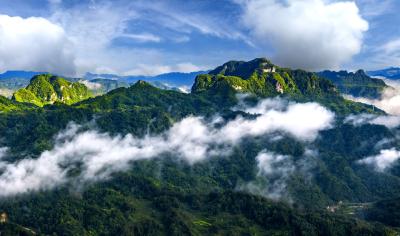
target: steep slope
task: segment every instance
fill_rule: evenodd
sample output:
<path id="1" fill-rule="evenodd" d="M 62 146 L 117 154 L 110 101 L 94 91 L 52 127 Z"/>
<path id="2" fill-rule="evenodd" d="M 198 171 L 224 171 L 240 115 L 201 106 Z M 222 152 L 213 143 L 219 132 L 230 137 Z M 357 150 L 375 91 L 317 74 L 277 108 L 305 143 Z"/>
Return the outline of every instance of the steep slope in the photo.
<path id="1" fill-rule="evenodd" d="M 320 77 L 328 79 L 334 83 L 338 88 L 340 92 L 346 94 L 351 95 L 355 97 L 364 97 L 368 98 L 375 99 L 380 97 L 383 90 L 388 87 L 383 80 L 369 77 L 363 70 L 359 70 L 353 74 L 353 72 L 341 71 L 337 72 L 333 71 L 325 71 L 317 73 Z"/>
<path id="2" fill-rule="evenodd" d="M 56 102 L 64 103 L 69 105 L 86 99 L 92 96 L 86 86 L 80 83 L 76 82 L 72 83 L 60 77 L 49 75 L 51 74 L 41 74 L 33 77 L 27 87 L 22 89 L 17 90 L 13 95 L 13 100 L 19 102 L 30 103 L 34 104 L 38 106 L 43 106 L 48 104 L 52 104 Z"/>

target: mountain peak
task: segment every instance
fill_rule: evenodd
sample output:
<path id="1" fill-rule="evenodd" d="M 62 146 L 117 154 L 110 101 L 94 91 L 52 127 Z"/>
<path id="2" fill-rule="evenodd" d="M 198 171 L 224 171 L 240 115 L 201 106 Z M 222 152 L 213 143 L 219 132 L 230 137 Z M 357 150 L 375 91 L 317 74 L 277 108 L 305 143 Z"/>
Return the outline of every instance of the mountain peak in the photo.
<path id="1" fill-rule="evenodd" d="M 251 76 L 256 72 L 274 72 L 276 67 L 275 65 L 271 63 L 268 59 L 264 58 L 257 58 L 250 61 L 229 61 L 209 72 L 209 74 L 214 75 L 236 76 L 242 78 L 247 79 Z"/>
<path id="2" fill-rule="evenodd" d="M 248 62 L 240 61 L 230 61 L 209 72 L 209 74 L 197 76 L 195 83 L 192 88 L 192 92 L 200 92 L 210 90 L 214 91 L 224 89 L 228 86 L 234 91 L 242 93 L 252 93 L 261 97 L 282 95 L 281 94 L 309 97 L 328 95 L 337 96 L 336 88 L 330 81 L 320 78 L 314 73 L 301 70 L 293 70 L 276 66 L 268 60 L 264 58 L 257 58 Z"/>
<path id="3" fill-rule="evenodd" d="M 42 106 L 59 102 L 67 104 L 71 104 L 89 98 L 91 94 L 88 89 L 85 85 L 77 82 L 73 83 L 68 81 L 62 77 L 54 76 L 51 74 L 41 74 L 39 75 L 35 75 L 30 81 L 29 85 L 25 88 L 20 89 L 16 91 L 13 95 L 13 100 L 20 102 L 30 103 L 34 104 L 38 106 Z"/>

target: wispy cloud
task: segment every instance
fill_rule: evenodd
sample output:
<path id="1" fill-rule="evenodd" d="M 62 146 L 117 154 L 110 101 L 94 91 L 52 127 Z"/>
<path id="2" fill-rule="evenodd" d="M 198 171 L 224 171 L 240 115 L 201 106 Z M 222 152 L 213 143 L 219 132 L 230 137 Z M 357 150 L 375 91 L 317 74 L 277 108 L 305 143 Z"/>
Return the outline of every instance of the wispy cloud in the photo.
<path id="1" fill-rule="evenodd" d="M 359 114 L 357 115 L 349 115 L 344 121 L 345 123 L 349 123 L 355 125 L 353 126 L 358 126 L 366 124 L 384 125 L 385 126 L 389 128 L 395 128 L 399 126 L 400 124 L 400 117 L 398 116 L 384 115 L 364 114 Z"/>
<path id="2" fill-rule="evenodd" d="M 126 33 L 121 35 L 121 37 L 123 37 L 127 38 L 140 42 L 156 42 L 156 43 L 161 41 L 161 39 L 160 37 L 150 33 L 133 34 L 128 34 Z"/>
<path id="3" fill-rule="evenodd" d="M 292 201 L 292 197 L 288 188 L 288 183 L 295 172 L 303 174 L 307 178 L 312 176 L 310 170 L 315 164 L 315 158 L 318 154 L 318 152 L 310 149 L 306 149 L 302 156 L 294 158 L 294 157 L 287 155 L 283 155 L 268 151 L 269 150 L 264 150 L 258 153 L 256 157 L 257 167 L 258 171 L 256 180 L 252 181 L 243 185 L 239 185 L 237 189 L 248 191 L 254 194 L 261 195 L 276 200 L 280 200 L 284 199 L 288 201 Z"/>

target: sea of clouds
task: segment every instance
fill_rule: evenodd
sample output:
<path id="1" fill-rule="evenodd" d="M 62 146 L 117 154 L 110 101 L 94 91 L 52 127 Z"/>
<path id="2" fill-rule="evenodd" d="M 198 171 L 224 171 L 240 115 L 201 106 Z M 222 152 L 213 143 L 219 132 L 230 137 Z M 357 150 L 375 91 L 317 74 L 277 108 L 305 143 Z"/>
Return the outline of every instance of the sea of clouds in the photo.
<path id="1" fill-rule="evenodd" d="M 335 120 L 335 114 L 317 103 L 297 103 L 278 98 L 261 100 L 257 105 L 249 107 L 241 103 L 233 109 L 242 111 L 256 116 L 250 119 L 239 116 L 231 120 L 225 120 L 220 116 L 216 115 L 211 119 L 195 116 L 189 116 L 177 122 L 162 134 L 154 135 L 149 134 L 143 137 L 137 137 L 130 134 L 124 135 L 112 135 L 94 129 L 86 130 L 80 124 L 71 123 L 55 137 L 55 144 L 53 148 L 44 152 L 35 158 L 28 157 L 16 162 L 7 161 L 8 148 L 0 148 L 0 198 L 34 191 L 47 190 L 69 183 L 83 183 L 101 181 L 109 178 L 114 173 L 128 170 L 134 161 L 159 158 L 166 154 L 174 157 L 191 165 L 213 158 L 230 155 L 233 148 L 246 138 L 268 135 L 272 138 L 288 135 L 306 144 L 310 144 L 317 138 L 320 131 L 333 128 Z M 293 161 L 293 157 L 272 152 L 265 149 L 255 157 L 257 164 L 258 172 L 257 176 L 275 179 L 266 186 L 261 186 L 254 182 L 248 183 L 240 188 L 259 193 L 273 199 L 278 199 L 286 193 L 286 183 L 290 175 L 305 163 L 297 163 Z M 378 150 L 378 154 L 366 157 L 356 162 L 360 164 L 371 166 L 378 171 L 384 171 L 392 166 L 400 157 L 400 152 L 395 148 Z M 343 122 L 357 126 L 369 123 L 373 124 L 384 125 L 391 129 L 397 128 L 400 124 L 397 116 L 362 114 L 348 116 Z M 317 150 L 306 150 L 304 159 L 317 156 Z M 71 171 L 79 169 L 79 174 L 70 176 Z"/>
<path id="2" fill-rule="evenodd" d="M 45 151 L 35 159 L 27 158 L 17 162 L 7 162 L 3 157 L 7 156 L 7 148 L 2 148 L 0 154 L 0 190 L 0 196 L 9 196 L 34 191 L 51 189 L 71 181 L 68 173 L 78 166 L 81 170 L 79 176 L 72 177 L 78 182 L 97 181 L 109 178 L 112 173 L 128 170 L 131 162 L 139 160 L 150 159 L 159 157 L 163 154 L 170 154 L 190 164 L 194 164 L 213 157 L 228 155 L 234 146 L 241 142 L 245 137 L 254 137 L 277 133 L 284 133 L 305 142 L 312 142 L 318 135 L 319 131 L 333 127 L 335 114 L 316 103 L 291 103 L 281 99 L 266 99 L 253 107 L 243 108 L 243 111 L 259 115 L 253 119 L 246 119 L 240 116 L 227 122 L 221 117 L 215 117 L 210 121 L 202 117 L 189 116 L 174 124 L 171 128 L 160 135 L 149 135 L 142 137 L 136 137 L 130 134 L 124 136 L 118 135 L 114 136 L 94 130 L 82 131 L 79 125 L 72 123 L 57 135 L 53 149 Z M 276 160 L 267 157 L 267 153 L 260 153 L 257 159 L 259 171 L 268 173 L 269 165 Z"/>

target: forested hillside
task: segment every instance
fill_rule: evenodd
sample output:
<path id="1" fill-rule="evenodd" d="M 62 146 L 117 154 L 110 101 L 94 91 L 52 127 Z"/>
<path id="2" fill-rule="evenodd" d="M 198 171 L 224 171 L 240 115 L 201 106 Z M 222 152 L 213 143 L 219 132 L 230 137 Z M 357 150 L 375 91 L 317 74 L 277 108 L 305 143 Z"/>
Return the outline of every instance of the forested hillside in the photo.
<path id="1" fill-rule="evenodd" d="M 53 79 L 43 76 L 33 77 L 45 81 L 26 88 L 33 93 L 46 95 L 33 105 L 0 97 L 0 213 L 7 213 L 7 219 L 0 226 L 0 231 L 6 234 L 85 235 L 396 235 L 397 224 L 370 215 L 379 204 L 373 202 L 400 197 L 400 168 L 396 160 L 380 163 L 378 157 L 399 148 L 396 119 L 371 106 L 349 101 L 343 98 L 334 84 L 314 73 L 278 67 L 265 59 L 256 59 L 248 62 L 232 61 L 196 78 L 190 94 L 157 88 L 142 80 L 127 88 L 118 88 L 100 96 L 90 97 L 86 89 L 73 91 L 76 99 L 64 103 L 51 99 Z"/>

